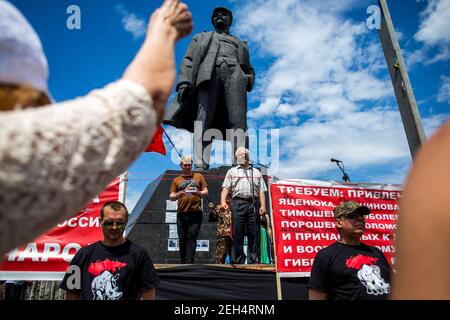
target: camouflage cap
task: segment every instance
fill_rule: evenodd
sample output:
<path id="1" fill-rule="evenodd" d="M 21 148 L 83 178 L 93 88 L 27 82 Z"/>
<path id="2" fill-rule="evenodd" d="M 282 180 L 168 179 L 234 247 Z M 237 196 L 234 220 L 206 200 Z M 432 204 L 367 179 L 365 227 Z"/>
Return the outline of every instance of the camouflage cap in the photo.
<path id="1" fill-rule="evenodd" d="M 346 216 L 356 211 L 356 210 L 360 211 L 363 215 L 367 215 L 370 214 L 370 210 L 368 207 L 360 205 L 360 204 L 354 201 L 348 201 L 340 204 L 333 209 L 334 214 L 334 218 L 337 219 L 341 217 Z"/>

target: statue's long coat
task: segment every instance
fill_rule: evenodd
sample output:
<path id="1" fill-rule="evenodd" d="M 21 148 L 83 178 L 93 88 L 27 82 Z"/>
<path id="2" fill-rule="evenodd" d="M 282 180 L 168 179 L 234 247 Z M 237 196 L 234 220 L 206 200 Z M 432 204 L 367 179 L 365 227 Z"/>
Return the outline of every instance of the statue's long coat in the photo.
<path id="1" fill-rule="evenodd" d="M 202 32 L 193 37 L 180 66 L 177 84 L 177 92 L 179 86 L 184 83 L 190 83 L 194 90 L 194 97 L 188 102 L 183 102 L 180 106 L 177 95 L 172 101 L 163 123 L 192 132 L 194 131 L 194 122 L 197 117 L 198 109 L 196 91 L 199 85 L 211 79 L 219 49 L 219 41 L 213 32 Z M 246 112 L 247 114 L 246 94 L 242 97 L 234 97 L 240 99 L 246 99 L 238 105 L 242 107 L 233 106 L 232 112 L 239 115 L 239 119 L 238 123 L 233 123 L 227 119 L 227 112 L 219 109 L 214 116 L 214 120 L 210 127 L 218 129 L 223 132 L 224 138 L 226 129 L 239 129 L 247 130 Z M 255 77 L 253 68 L 250 62 L 249 53 L 246 43 L 235 37 L 233 38 L 238 44 L 238 62 L 242 70 L 246 75 L 248 79 L 247 85 L 247 91 L 251 91 L 253 87 Z M 210 128 L 202 128 L 206 130 Z"/>

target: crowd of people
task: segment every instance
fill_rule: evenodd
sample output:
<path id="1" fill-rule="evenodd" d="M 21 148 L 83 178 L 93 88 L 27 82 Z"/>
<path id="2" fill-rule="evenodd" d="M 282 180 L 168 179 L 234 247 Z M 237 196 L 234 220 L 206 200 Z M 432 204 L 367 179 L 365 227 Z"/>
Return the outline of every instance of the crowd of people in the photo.
<path id="1" fill-rule="evenodd" d="M 120 79 L 81 98 L 53 104 L 47 85 L 48 67 L 39 38 L 22 14 L 7 1 L 0 1 L 0 249 L 2 255 L 39 235 L 79 210 L 109 182 L 125 170 L 144 150 L 161 121 L 175 81 L 174 43 L 191 33 L 193 27 L 192 16 L 186 5 L 177 0 L 166 0 L 151 16 L 143 45 Z M 450 123 L 440 129 L 420 151 L 406 183 L 405 192 L 400 204 L 401 211 L 397 240 L 398 264 L 395 276 L 381 251 L 360 241 L 369 209 L 352 201 L 343 202 L 334 209 L 334 217 L 340 240 L 319 252 L 314 261 L 309 286 L 310 299 L 418 299 L 450 299 L 450 289 L 448 238 L 450 222 L 445 203 L 449 192 Z M 109 202 L 100 210 L 103 239 L 78 251 L 70 264 L 83 275 L 78 282 L 69 271 L 60 286 L 67 291 L 67 299 L 111 300 L 128 299 L 153 299 L 160 281 L 148 253 L 140 246 L 122 236 L 128 217 L 127 208 L 119 202 Z M 210 206 L 210 219 L 218 221 L 217 262 L 222 263 L 228 254 L 233 264 L 260 263 L 259 230 L 262 218 L 267 222 L 265 194 L 267 188 L 260 172 L 249 164 L 249 151 L 243 147 L 236 150 L 237 165 L 227 172 L 222 188 L 220 204 Z M 192 158 L 183 156 L 180 163 L 182 174 L 173 180 L 169 199 L 178 200 L 177 219 L 181 263 L 194 263 L 197 236 L 202 224 L 201 198 L 208 194 L 208 186 L 202 174 L 192 171 Z M 247 256 L 243 252 L 244 236 L 248 239 Z"/>
<path id="2" fill-rule="evenodd" d="M 113 178 L 125 170 L 142 152 L 160 123 L 175 80 L 174 48 L 176 41 L 190 33 L 192 29 L 192 17 L 186 5 L 177 0 L 167 0 L 151 15 L 145 41 L 121 79 L 78 99 L 53 104 L 47 85 L 48 66 L 39 38 L 30 24 L 14 6 L 5 1 L 0 1 L 0 26 L 2 30 L 0 37 L 0 105 L 1 109 L 0 120 L 2 139 L 0 146 L 0 189 L 1 195 L 0 252 L 3 254 L 34 238 L 80 209 Z M 102 299 L 135 298 L 154 299 L 154 288 L 159 282 L 146 251 L 122 237 L 128 217 L 127 209 L 121 203 L 110 203 L 102 208 L 101 219 L 104 239 L 79 251 L 71 262 L 90 277 L 83 277 L 82 291 L 71 290 L 66 278 L 61 287 L 68 290 L 68 298 Z M 177 223 L 180 242 L 181 263 L 193 263 L 198 232 L 202 221 L 201 197 L 208 194 L 207 184 L 201 173 L 192 173 L 192 158 L 183 156 L 181 163 L 182 174 L 173 181 L 170 198 L 178 201 Z M 233 255 L 232 263 L 243 263 L 245 259 L 242 252 L 244 229 L 249 228 L 247 234 L 251 242 L 249 262 L 258 262 L 256 244 L 257 233 L 255 223 L 259 221 L 259 214 L 249 210 L 236 208 L 233 218 L 240 241 L 236 246 L 240 252 Z M 107 270 L 116 283 L 130 284 L 136 282 L 136 287 L 110 291 L 101 287 L 106 279 L 99 279 L 99 270 Z M 251 183 L 247 180 L 246 190 L 241 190 L 244 184 L 232 187 L 227 173 L 226 186 L 232 194 L 240 194 L 240 200 L 257 204 L 249 192 Z M 251 174 L 256 178 L 255 188 L 266 187 L 258 170 Z M 98 284 L 98 291 L 87 289 L 86 282 Z M 220 211 L 231 212 L 224 199 L 220 206 Z M 141 287 L 134 277 L 147 280 Z M 139 272 L 123 268 L 125 265 L 134 266 Z M 265 212 L 265 203 L 262 195 L 261 212 Z M 127 271 L 113 276 L 113 272 L 123 269 Z M 22 205 L 17 205 L 16 198 L 23 198 Z M 118 255 L 124 260 L 117 262 Z M 101 272 L 103 278 L 108 274 Z M 248 169 L 248 163 L 242 166 Z"/>

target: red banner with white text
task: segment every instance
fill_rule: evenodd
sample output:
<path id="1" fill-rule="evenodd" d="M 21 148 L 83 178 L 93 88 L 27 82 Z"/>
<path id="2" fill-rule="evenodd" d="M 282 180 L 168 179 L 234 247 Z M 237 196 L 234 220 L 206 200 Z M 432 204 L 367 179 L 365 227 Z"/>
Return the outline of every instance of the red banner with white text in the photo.
<path id="1" fill-rule="evenodd" d="M 107 186 L 103 192 L 93 199 L 91 203 L 84 208 L 75 216 L 59 224 L 47 233 L 38 237 L 37 239 L 18 248 L 6 254 L 0 267 L 0 280 L 56 280 L 61 279 L 75 253 L 82 247 L 102 239 L 102 233 L 100 221 L 100 210 L 104 203 L 123 199 L 123 176 L 115 179 Z"/>
<path id="2" fill-rule="evenodd" d="M 398 211 L 398 202 L 401 195 L 401 185 L 373 184 L 340 184 L 332 182 L 309 180 L 290 180 L 273 181 L 270 186 L 277 263 L 276 268 L 281 277 L 300 277 L 309 276 L 315 256 L 319 250 L 331 244 L 339 239 L 333 216 L 333 208 L 343 201 L 353 200 L 366 206 L 371 210 L 371 214 L 366 217 L 366 226 L 365 233 L 361 240 L 368 245 L 376 246 L 383 252 L 391 265 L 395 264 L 394 233 L 397 227 Z"/>

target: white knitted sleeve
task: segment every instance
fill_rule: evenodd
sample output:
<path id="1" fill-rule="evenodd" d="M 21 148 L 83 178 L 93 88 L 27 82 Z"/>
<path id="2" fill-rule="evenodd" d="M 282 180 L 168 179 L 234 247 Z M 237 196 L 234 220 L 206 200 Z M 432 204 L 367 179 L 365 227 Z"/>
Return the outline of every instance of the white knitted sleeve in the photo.
<path id="1" fill-rule="evenodd" d="M 143 86 L 128 80 L 120 80 L 101 89 L 93 91 L 84 97 L 36 109 L 0 113 L 0 254 L 5 253 L 45 232 L 81 209 L 110 182 L 124 171 L 141 153 L 146 147 L 155 131 L 156 117 L 151 97 Z"/>

